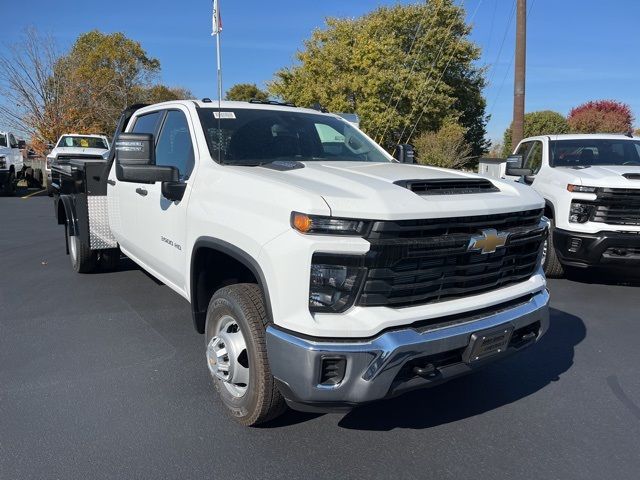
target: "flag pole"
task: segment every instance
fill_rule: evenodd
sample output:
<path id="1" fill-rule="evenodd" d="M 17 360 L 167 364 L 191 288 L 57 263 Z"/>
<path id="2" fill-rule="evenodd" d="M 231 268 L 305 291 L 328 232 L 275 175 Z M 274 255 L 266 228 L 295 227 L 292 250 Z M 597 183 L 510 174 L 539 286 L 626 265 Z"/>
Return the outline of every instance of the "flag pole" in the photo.
<path id="1" fill-rule="evenodd" d="M 218 104 L 218 132 L 219 136 L 218 143 L 218 163 L 221 163 L 222 136 L 221 123 L 221 105 L 223 88 L 222 85 L 222 75 L 221 52 L 221 40 L 222 22 L 219 7 L 219 0 L 213 0 L 212 4 L 213 8 L 212 25 L 212 33 L 216 38 L 216 48 L 217 70 Z"/>
<path id="2" fill-rule="evenodd" d="M 221 109 L 222 92 L 223 88 L 222 87 L 222 76 L 221 53 L 221 49 L 220 38 L 221 34 L 219 31 L 216 37 L 216 44 L 217 66 L 218 100 L 218 108 Z"/>

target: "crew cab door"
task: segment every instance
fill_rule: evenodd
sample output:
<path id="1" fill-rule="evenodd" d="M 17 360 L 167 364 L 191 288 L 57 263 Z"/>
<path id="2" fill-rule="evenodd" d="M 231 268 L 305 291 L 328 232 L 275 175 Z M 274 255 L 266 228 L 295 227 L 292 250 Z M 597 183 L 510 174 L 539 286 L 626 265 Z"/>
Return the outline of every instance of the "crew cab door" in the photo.
<path id="1" fill-rule="evenodd" d="M 146 235 L 145 231 L 148 227 L 148 220 L 141 213 L 145 198 L 140 194 L 151 185 L 135 182 L 121 181 L 116 178 L 115 161 L 108 180 L 109 221 L 111 229 L 122 249 L 136 261 L 144 262 Z M 165 115 L 165 111 L 157 111 L 136 117 L 133 127 L 129 127 L 128 131 L 134 133 L 150 133 L 155 137 Z"/>
<path id="2" fill-rule="evenodd" d="M 162 182 L 141 187 L 147 192 L 139 201 L 141 219 L 140 223 L 144 228 L 142 235 L 142 245 L 144 245 L 144 259 L 161 279 L 184 291 L 186 287 L 186 263 L 187 207 L 191 191 L 191 176 L 195 163 L 195 139 L 187 110 L 175 109 L 167 110 L 158 132 L 156 144 L 156 165 L 174 166 L 179 170 L 180 180 L 186 184 L 184 195 L 181 200 L 172 201 L 162 196 Z"/>

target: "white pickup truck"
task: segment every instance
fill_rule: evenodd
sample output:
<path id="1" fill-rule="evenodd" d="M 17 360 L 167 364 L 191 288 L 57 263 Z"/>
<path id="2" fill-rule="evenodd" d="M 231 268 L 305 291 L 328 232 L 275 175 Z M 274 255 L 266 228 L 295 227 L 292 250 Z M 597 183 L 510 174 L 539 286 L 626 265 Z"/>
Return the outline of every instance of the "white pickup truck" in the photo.
<path id="1" fill-rule="evenodd" d="M 53 163 L 64 163 L 72 158 L 105 159 L 109 150 L 109 142 L 107 137 L 103 135 L 87 134 L 63 134 L 46 158 L 46 172 L 48 179 L 48 186 L 52 185 L 51 167 Z M 51 186 L 49 192 L 52 193 Z"/>
<path id="2" fill-rule="evenodd" d="M 548 230 L 542 197 L 528 187 L 513 182 L 493 181 L 456 171 L 399 163 L 358 129 L 339 116 L 290 106 L 251 102 L 223 102 L 221 109 L 206 99 L 132 107 L 122 115 L 108 160 L 75 159 L 54 168 L 61 187 L 55 197 L 58 222 L 66 226 L 68 251 L 74 268 L 79 273 L 116 265 L 120 251 L 190 302 L 195 329 L 206 336 L 202 353 L 223 403 L 240 423 L 251 426 L 281 414 L 287 403 L 296 409 L 338 410 L 444 382 L 535 343 L 548 329 L 548 294 L 541 266 L 542 249 Z"/>
<path id="3" fill-rule="evenodd" d="M 14 134 L 9 132 L 0 132 L 0 189 L 4 194 L 11 195 L 15 192 L 16 183 L 19 175 L 22 172 L 24 164 L 23 155 L 19 148 L 18 142 Z"/>
<path id="4" fill-rule="evenodd" d="M 506 175 L 520 175 L 523 182 L 530 185 L 545 198 L 545 214 L 551 221 L 551 230 L 544 262 L 545 271 L 549 277 L 563 276 L 565 266 L 575 267 L 612 266 L 637 269 L 640 264 L 640 139 L 623 135 L 602 134 L 560 135 L 530 137 L 521 141 L 507 162 Z"/>

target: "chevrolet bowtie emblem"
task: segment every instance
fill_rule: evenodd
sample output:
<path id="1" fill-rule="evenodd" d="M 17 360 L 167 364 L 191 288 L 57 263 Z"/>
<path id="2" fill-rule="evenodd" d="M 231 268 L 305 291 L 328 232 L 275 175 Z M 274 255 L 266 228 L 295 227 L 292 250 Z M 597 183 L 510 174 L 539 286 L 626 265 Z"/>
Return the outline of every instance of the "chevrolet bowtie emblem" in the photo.
<path id="1" fill-rule="evenodd" d="M 494 229 L 483 229 L 480 233 L 471 237 L 467 250 L 470 251 L 481 251 L 482 254 L 494 253 L 499 247 L 504 247 L 509 236 L 508 232 L 498 232 Z"/>

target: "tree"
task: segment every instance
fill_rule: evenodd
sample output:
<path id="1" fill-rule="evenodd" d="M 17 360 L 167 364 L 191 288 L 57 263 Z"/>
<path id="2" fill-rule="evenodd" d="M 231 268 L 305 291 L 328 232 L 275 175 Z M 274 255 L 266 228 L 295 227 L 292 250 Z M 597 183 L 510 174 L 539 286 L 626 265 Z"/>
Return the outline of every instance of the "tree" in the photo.
<path id="1" fill-rule="evenodd" d="M 314 31 L 297 56 L 298 64 L 278 71 L 268 87 L 271 94 L 302 106 L 311 106 L 318 103 L 333 112 L 355 112 L 360 116 L 362 129 L 386 147 L 393 149 L 396 143 L 408 143 L 423 132 L 438 131 L 447 118 L 453 117 L 466 129 L 465 138 L 472 146 L 474 156 L 481 154 L 487 147 L 484 137 L 486 124 L 485 103 L 481 93 L 485 83 L 483 70 L 474 65 L 480 55 L 480 49 L 468 39 L 471 27 L 465 23 L 465 11 L 450 0 L 429 0 L 420 4 L 382 7 L 362 17 L 354 19 L 327 18 L 325 28 Z"/>
<path id="2" fill-rule="evenodd" d="M 79 36 L 68 54 L 60 59 L 57 66 L 61 75 L 68 76 L 72 91 L 66 92 L 77 99 L 80 107 L 79 113 L 85 130 L 104 132 L 113 130 L 121 111 L 131 104 L 144 100 L 144 89 L 150 87 L 160 70 L 160 64 L 157 59 L 149 57 L 140 44 L 121 33 L 104 34 L 95 30 Z"/>
<path id="3" fill-rule="evenodd" d="M 467 142 L 465 136 L 467 132 L 465 127 L 447 120 L 437 132 L 424 132 L 415 139 L 414 143 L 417 153 L 418 163 L 422 164 L 448 168 L 462 168 L 469 160 L 472 153 L 472 148 Z"/>
<path id="4" fill-rule="evenodd" d="M 191 97 L 191 93 L 183 88 L 173 88 L 153 83 L 160 70 L 159 61 L 148 56 L 139 43 L 129 39 L 120 33 L 106 34 L 94 31 L 80 35 L 68 53 L 63 55 L 59 53 L 52 38 L 39 35 L 35 29 L 26 30 L 23 40 L 4 51 L 0 58 L 0 119 L 10 127 L 30 137 L 30 141 L 41 154 L 48 143 L 54 143 L 60 135 L 71 131 L 81 133 L 111 132 L 115 126 L 121 112 L 125 107 L 135 103 L 152 103 Z"/>
<path id="5" fill-rule="evenodd" d="M 0 103 L 0 117 L 7 126 L 30 137 L 35 148 L 42 152 L 46 144 L 59 136 L 66 127 L 65 120 L 65 113 L 71 106 L 68 98 L 63 95 L 68 86 L 65 79 L 54 74 L 59 53 L 52 37 L 39 35 L 35 29 L 28 29 L 20 42 L 3 50 L 4 54 L 0 58 L 0 92 L 2 96 Z"/>
<path id="6" fill-rule="evenodd" d="M 569 129 L 568 123 L 564 116 L 559 113 L 548 110 L 543 111 L 538 111 L 525 114 L 524 123 L 524 137 L 552 134 L 560 134 L 567 133 Z M 504 131 L 502 155 L 505 157 L 511 155 L 515 146 L 512 146 L 512 131 L 511 126 Z"/>
<path id="7" fill-rule="evenodd" d="M 234 101 L 248 101 L 252 99 L 263 100 L 267 100 L 269 97 L 269 93 L 259 89 L 256 85 L 257 84 L 242 83 L 233 85 L 227 92 L 224 99 Z"/>
<path id="8" fill-rule="evenodd" d="M 141 88 L 139 92 L 134 95 L 145 103 L 151 104 L 177 100 L 183 100 L 193 98 L 192 93 L 187 89 L 180 87 L 168 87 L 164 85 L 154 85 L 147 88 Z"/>
<path id="9" fill-rule="evenodd" d="M 578 133 L 625 133 L 633 131 L 633 123 L 634 119 L 629 106 L 623 103 L 611 100 L 600 100 L 598 101 L 591 101 L 574 108 L 569 112 L 568 119 L 568 123 L 571 131 Z"/>

